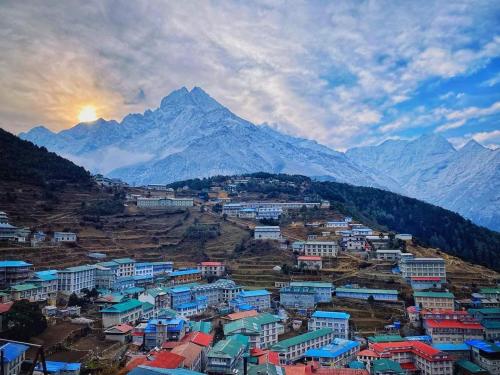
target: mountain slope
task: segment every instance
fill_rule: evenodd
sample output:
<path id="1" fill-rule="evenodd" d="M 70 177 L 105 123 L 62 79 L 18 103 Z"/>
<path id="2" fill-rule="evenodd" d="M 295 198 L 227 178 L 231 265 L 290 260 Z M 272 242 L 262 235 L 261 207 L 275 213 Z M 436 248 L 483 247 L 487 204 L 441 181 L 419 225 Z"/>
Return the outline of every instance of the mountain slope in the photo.
<path id="1" fill-rule="evenodd" d="M 476 141 L 471 141 L 461 149 L 456 150 L 441 136 L 432 135 L 422 137 L 414 141 L 387 141 L 378 146 L 355 148 L 347 151 L 347 156 L 356 163 L 367 166 L 394 179 L 401 187 L 402 194 L 414 197 L 455 211 L 479 224 L 495 230 L 500 230 L 500 215 L 499 211 L 500 195 L 500 150 L 491 150 L 480 145 Z"/>
<path id="2" fill-rule="evenodd" d="M 20 139 L 12 134 L 0 129 L 0 179 L 4 182 L 27 183 L 37 185 L 43 185 L 52 181 L 61 181 L 88 185 L 92 183 L 90 175 L 84 168 L 77 166 L 71 162 L 51 152 L 42 147 L 38 147 L 29 142 Z"/>
<path id="3" fill-rule="evenodd" d="M 336 180 L 355 184 L 398 189 L 394 181 L 359 167 L 343 154 L 311 141 L 284 135 L 266 126 L 257 126 L 237 116 L 224 107 L 199 88 L 195 87 L 190 92 L 185 88 L 174 91 L 162 100 L 159 108 L 141 114 L 127 115 L 121 123 L 99 119 L 94 123 L 78 125 L 55 134 L 42 127 L 37 127 L 19 137 L 47 147 L 94 172 L 105 173 L 133 184 L 166 183 L 177 180 L 206 176 L 263 171 L 279 173 L 298 173 L 310 175 L 330 175 Z"/>

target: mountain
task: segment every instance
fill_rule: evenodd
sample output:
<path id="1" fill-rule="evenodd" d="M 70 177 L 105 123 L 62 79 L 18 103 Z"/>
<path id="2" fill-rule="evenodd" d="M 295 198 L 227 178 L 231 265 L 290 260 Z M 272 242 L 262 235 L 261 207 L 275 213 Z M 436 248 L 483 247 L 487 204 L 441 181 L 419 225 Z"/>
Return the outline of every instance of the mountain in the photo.
<path id="1" fill-rule="evenodd" d="M 372 169 L 393 179 L 399 184 L 401 193 L 413 197 L 438 205 L 459 213 L 480 225 L 499 231 L 500 227 L 500 214 L 499 210 L 500 196 L 500 149 L 492 150 L 484 147 L 472 140 L 460 149 L 456 150 L 446 139 L 438 135 L 427 135 L 413 141 L 393 140 L 385 142 L 378 146 L 354 148 L 347 151 L 346 155 L 355 163 Z"/>
<path id="2" fill-rule="evenodd" d="M 30 142 L 22 140 L 7 131 L 0 129 L 0 180 L 3 183 L 12 183 L 16 186 L 21 183 L 26 183 L 36 185 L 45 185 L 52 182 L 61 182 L 76 183 L 89 186 L 92 182 L 90 174 L 83 168 L 78 166 L 54 153 L 48 151 L 43 147 L 39 147 Z"/>
<path id="3" fill-rule="evenodd" d="M 178 180 L 224 174 L 233 174 L 263 171 L 277 173 L 304 174 L 314 176 L 330 176 L 337 181 L 349 182 L 353 184 L 398 189 L 396 182 L 355 164 L 346 155 L 312 141 L 285 135 L 265 125 L 257 126 L 237 116 L 212 98 L 200 88 L 196 87 L 189 91 L 183 87 L 162 99 L 160 108 L 126 116 L 121 123 L 100 119 L 92 123 L 82 123 L 58 133 L 53 133 L 42 127 L 37 127 L 26 133 L 21 133 L 20 137 L 47 148 L 87 168 L 94 173 L 104 173 L 111 177 L 119 178 L 132 184 L 167 183 Z"/>

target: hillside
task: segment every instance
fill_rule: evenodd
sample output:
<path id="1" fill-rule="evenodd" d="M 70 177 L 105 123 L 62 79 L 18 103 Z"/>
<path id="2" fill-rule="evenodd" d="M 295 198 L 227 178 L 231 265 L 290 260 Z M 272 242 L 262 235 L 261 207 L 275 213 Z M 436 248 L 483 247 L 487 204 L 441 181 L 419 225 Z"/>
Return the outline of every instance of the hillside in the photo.
<path id="1" fill-rule="evenodd" d="M 282 194 L 290 199 L 302 199 L 306 196 L 314 196 L 329 200 L 333 210 L 352 216 L 358 220 L 376 228 L 413 234 L 421 244 L 431 247 L 437 248 L 468 261 L 487 266 L 496 270 L 500 270 L 500 233 L 479 226 L 451 211 L 418 200 L 375 188 L 359 187 L 341 183 L 313 181 L 307 177 L 299 176 L 275 175 L 264 173 L 260 173 L 251 175 L 265 178 L 293 182 L 296 188 L 284 187 L 271 184 L 247 185 L 244 189 L 267 196 L 278 197 Z M 215 181 L 220 181 L 222 177 L 216 177 L 212 179 L 194 180 L 180 182 L 170 185 L 176 187 L 186 185 L 195 188 L 208 187 Z"/>

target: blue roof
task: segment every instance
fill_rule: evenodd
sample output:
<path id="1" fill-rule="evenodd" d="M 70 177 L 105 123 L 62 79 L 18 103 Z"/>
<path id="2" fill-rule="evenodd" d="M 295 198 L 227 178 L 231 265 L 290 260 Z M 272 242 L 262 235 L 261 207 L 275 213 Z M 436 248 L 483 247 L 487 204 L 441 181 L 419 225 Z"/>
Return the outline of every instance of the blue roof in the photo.
<path id="1" fill-rule="evenodd" d="M 4 361 L 8 363 L 14 360 L 15 360 L 30 348 L 26 345 L 13 343 L 11 343 L 10 342 L 6 344 L 0 347 L 0 348 L 3 352 L 4 356 Z"/>
<path id="2" fill-rule="evenodd" d="M 46 367 L 48 372 L 51 373 L 57 373 L 61 371 L 77 371 L 80 369 L 81 365 L 80 363 L 75 363 L 50 361 L 46 361 Z M 43 371 L 42 368 L 43 370 L 41 363 L 37 363 L 36 367 L 34 368 L 38 371 Z"/>
<path id="3" fill-rule="evenodd" d="M 239 296 L 244 298 L 249 297 L 253 297 L 270 295 L 271 294 L 269 291 L 265 290 L 253 290 L 251 291 L 243 291 L 239 293 Z"/>
<path id="4" fill-rule="evenodd" d="M 500 346 L 499 346 L 495 344 L 491 343 L 481 340 L 467 340 L 464 342 L 468 345 L 481 350 L 488 353 L 496 353 L 500 352 Z"/>
<path id="5" fill-rule="evenodd" d="M 0 261 L 0 267 L 20 267 L 31 266 L 33 265 L 24 261 Z"/>
<path id="6" fill-rule="evenodd" d="M 170 276 L 178 276 L 194 274 L 200 273 L 200 271 L 196 269 L 188 269 L 184 270 L 180 270 L 174 271 L 170 273 Z"/>
<path id="7" fill-rule="evenodd" d="M 348 319 L 350 318 L 350 314 L 344 312 L 328 311 L 315 311 L 312 315 L 312 317 L 317 318 L 322 318 L 341 319 Z"/>
<path id="8" fill-rule="evenodd" d="M 175 310 L 184 309 L 194 308 L 198 306 L 198 303 L 194 302 L 186 302 L 188 303 L 183 303 L 178 305 L 175 309 Z"/>
<path id="9" fill-rule="evenodd" d="M 145 332 L 149 333 L 156 332 L 156 327 L 160 321 L 165 325 L 167 325 L 167 330 L 168 332 L 173 331 L 178 331 L 182 330 L 183 327 L 185 323 L 186 322 L 182 319 L 174 318 L 172 319 L 150 319 L 145 329 Z"/>
<path id="10" fill-rule="evenodd" d="M 431 346 L 435 348 L 442 351 L 466 351 L 470 350 L 470 348 L 467 344 L 463 343 L 459 343 L 455 344 L 451 343 L 442 343 L 440 344 L 435 344 Z"/>
<path id="11" fill-rule="evenodd" d="M 153 275 L 137 275 L 132 277 L 134 278 L 132 279 L 137 280 L 144 280 L 153 279 Z"/>
<path id="12" fill-rule="evenodd" d="M 359 346 L 359 343 L 355 341 L 347 340 L 336 338 L 332 343 L 321 348 L 317 349 L 310 349 L 305 352 L 303 356 L 307 357 L 335 358 L 349 351 L 354 348 Z"/>
<path id="13" fill-rule="evenodd" d="M 35 272 L 35 277 L 40 280 L 43 281 L 53 281 L 58 279 L 56 270 L 49 270 L 47 271 L 41 271 Z"/>
<path id="14" fill-rule="evenodd" d="M 191 288 L 184 286 L 179 286 L 177 287 L 171 288 L 170 291 L 172 293 L 177 293 L 190 292 L 191 290 Z"/>

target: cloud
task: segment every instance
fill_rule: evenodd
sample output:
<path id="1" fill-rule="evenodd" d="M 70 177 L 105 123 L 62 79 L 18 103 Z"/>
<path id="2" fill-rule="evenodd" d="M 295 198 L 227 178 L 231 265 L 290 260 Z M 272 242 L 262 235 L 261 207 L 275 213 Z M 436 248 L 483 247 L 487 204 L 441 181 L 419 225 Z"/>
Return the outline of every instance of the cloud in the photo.
<path id="1" fill-rule="evenodd" d="M 426 108 L 424 113 L 402 113 L 398 106 L 411 101 L 422 84 L 432 78 L 447 79 L 475 71 L 499 54 L 500 38 L 496 36 L 498 5 L 495 1 L 450 3 L 428 2 L 424 8 L 417 3 L 371 2 L 295 2 L 291 8 L 286 2 L 227 2 L 99 1 L 95 0 L 82 3 L 69 1 L 45 6 L 29 1 L 1 3 L 0 48 L 3 52 L 0 67 L 0 125 L 18 133 L 42 122 L 54 130 L 73 126 L 80 106 L 93 104 L 102 117 L 120 119 L 128 113 L 157 107 L 162 97 L 180 86 L 200 86 L 237 114 L 256 123 L 270 122 L 289 134 L 312 138 L 334 147 L 343 148 L 359 144 L 366 139 L 379 139 L 382 133 L 395 138 L 399 131 L 437 118 L 437 108 Z"/>
<path id="2" fill-rule="evenodd" d="M 496 74 L 489 79 L 481 83 L 481 86 L 486 87 L 492 87 L 498 85 L 500 82 L 500 72 Z"/>

